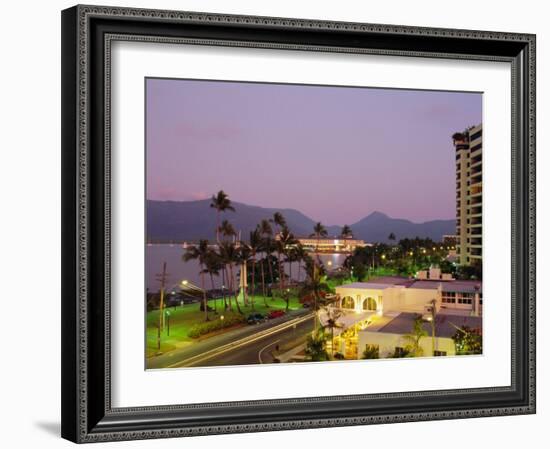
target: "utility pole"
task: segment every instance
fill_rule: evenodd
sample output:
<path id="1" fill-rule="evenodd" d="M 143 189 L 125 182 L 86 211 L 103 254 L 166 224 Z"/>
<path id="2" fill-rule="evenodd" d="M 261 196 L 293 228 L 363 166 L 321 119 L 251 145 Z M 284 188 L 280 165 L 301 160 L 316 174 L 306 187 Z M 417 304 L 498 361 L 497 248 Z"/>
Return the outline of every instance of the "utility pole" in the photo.
<path id="1" fill-rule="evenodd" d="M 164 328 L 165 321 L 164 312 L 164 293 L 166 280 L 167 276 L 166 269 L 166 262 L 163 262 L 163 266 L 162 273 L 157 275 L 157 279 L 161 282 L 160 294 L 159 315 L 158 329 L 157 340 L 157 347 L 160 351 L 161 341 L 161 333 Z"/>

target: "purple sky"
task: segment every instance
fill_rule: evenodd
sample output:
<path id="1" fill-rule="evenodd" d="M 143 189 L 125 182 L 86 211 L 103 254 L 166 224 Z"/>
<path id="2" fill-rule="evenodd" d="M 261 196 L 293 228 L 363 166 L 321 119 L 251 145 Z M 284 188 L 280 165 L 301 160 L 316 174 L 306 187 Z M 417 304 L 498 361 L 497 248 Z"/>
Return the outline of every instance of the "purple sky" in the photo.
<path id="1" fill-rule="evenodd" d="M 233 201 L 273 208 L 294 208 L 327 225 L 352 224 L 375 210 L 383 212 L 393 217 L 418 221 L 453 218 L 455 214 L 455 157 L 450 135 L 482 120 L 482 94 L 466 93 L 221 82 L 147 79 L 147 198 L 163 200 L 192 200 L 208 198 L 220 189 L 225 190 Z"/>

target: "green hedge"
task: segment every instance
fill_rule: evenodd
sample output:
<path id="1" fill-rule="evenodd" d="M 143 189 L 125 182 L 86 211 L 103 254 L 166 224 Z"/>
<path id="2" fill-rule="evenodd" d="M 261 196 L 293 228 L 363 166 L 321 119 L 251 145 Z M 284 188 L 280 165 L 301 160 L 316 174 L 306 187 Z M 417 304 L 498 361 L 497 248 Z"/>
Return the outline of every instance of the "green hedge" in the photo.
<path id="1" fill-rule="evenodd" d="M 218 319 L 212 321 L 208 321 L 196 324 L 191 327 L 188 332 L 188 336 L 191 338 L 197 338 L 203 335 L 225 328 L 235 325 L 235 324 L 244 323 L 246 320 L 245 316 L 238 314 L 226 316 L 225 315 L 224 320 Z"/>

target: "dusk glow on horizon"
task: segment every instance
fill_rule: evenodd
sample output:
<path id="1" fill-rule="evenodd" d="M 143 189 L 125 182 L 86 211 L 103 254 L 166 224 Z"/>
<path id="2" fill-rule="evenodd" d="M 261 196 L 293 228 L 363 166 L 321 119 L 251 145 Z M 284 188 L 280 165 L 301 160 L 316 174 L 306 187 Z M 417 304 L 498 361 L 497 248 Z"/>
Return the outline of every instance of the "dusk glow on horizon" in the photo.
<path id="1" fill-rule="evenodd" d="M 482 122 L 482 94 L 475 93 L 362 88 L 161 79 L 148 79 L 146 83 L 146 133 L 147 199 L 189 201 L 209 198 L 219 190 L 224 190 L 234 202 L 270 208 L 295 209 L 326 225 L 352 224 L 375 211 L 417 222 L 455 217 L 455 152 L 451 135 Z"/>

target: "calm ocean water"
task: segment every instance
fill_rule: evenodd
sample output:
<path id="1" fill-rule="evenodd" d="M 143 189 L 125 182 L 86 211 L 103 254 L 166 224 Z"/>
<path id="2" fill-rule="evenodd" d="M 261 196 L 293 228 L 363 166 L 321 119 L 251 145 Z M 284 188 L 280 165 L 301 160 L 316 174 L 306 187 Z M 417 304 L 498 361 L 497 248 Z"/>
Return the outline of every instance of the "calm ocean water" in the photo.
<path id="1" fill-rule="evenodd" d="M 163 263 L 166 262 L 167 266 L 167 291 L 173 290 L 177 290 L 177 287 L 182 280 L 187 280 L 196 285 L 200 286 L 200 281 L 199 266 L 197 261 L 193 260 L 186 262 L 182 261 L 182 257 L 185 251 L 180 244 L 155 244 L 146 246 L 146 258 L 145 262 L 146 270 L 146 279 L 147 287 L 150 292 L 155 292 L 159 290 L 160 286 L 157 275 L 162 272 Z M 322 254 L 320 257 L 326 268 L 334 269 L 342 265 L 346 257 L 346 254 Z M 298 272 L 298 263 L 292 263 L 292 278 L 296 280 Z M 214 277 L 214 284 L 216 288 L 220 288 L 222 284 L 222 277 Z M 211 286 L 210 277 L 205 275 L 206 288 L 210 290 Z M 305 274 L 302 266 L 300 280 L 304 280 Z M 285 263 L 285 272 L 289 274 L 289 264 Z"/>

